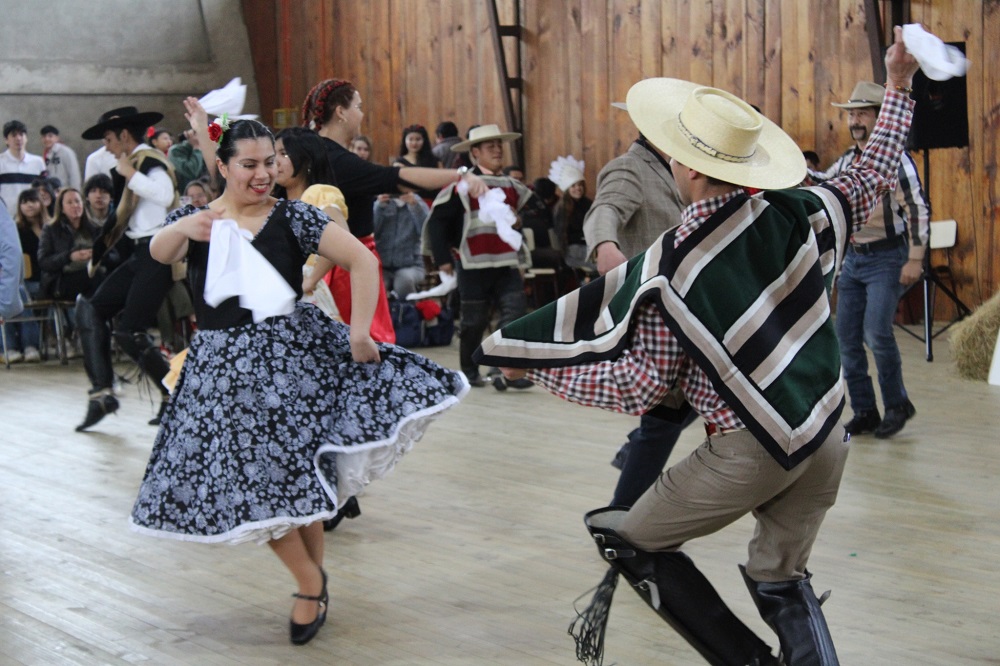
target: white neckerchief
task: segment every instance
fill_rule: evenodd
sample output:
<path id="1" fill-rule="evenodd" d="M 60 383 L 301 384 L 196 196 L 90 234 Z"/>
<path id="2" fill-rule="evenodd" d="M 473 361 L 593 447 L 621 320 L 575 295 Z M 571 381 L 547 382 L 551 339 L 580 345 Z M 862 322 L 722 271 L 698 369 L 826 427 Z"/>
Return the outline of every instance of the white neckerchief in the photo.
<path id="1" fill-rule="evenodd" d="M 221 219 L 214 221 L 210 240 L 204 297 L 206 303 L 214 307 L 226 299 L 235 296 L 239 297 L 240 306 L 252 312 L 254 322 L 258 323 L 269 317 L 288 314 L 294 310 L 296 298 L 295 292 L 270 262 L 251 245 L 252 238 L 249 232 L 240 228 L 234 219 Z"/>

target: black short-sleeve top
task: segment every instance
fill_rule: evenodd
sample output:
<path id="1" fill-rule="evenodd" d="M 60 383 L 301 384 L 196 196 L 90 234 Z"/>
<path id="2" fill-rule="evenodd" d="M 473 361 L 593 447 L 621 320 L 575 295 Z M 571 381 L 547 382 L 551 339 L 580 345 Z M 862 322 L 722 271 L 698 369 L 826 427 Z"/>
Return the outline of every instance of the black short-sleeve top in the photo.
<path id="1" fill-rule="evenodd" d="M 278 200 L 260 230 L 251 242 L 254 248 L 272 264 L 301 299 L 302 293 L 302 267 L 309 255 L 317 251 L 319 240 L 330 219 L 315 207 L 300 201 Z M 194 296 L 198 327 L 202 329 L 223 329 L 253 323 L 252 312 L 240 306 L 238 297 L 234 296 L 213 307 L 204 302 L 204 292 L 210 242 L 189 241 L 188 257 L 188 277 Z M 178 209 L 168 216 L 168 224 L 200 210 L 189 205 Z"/>

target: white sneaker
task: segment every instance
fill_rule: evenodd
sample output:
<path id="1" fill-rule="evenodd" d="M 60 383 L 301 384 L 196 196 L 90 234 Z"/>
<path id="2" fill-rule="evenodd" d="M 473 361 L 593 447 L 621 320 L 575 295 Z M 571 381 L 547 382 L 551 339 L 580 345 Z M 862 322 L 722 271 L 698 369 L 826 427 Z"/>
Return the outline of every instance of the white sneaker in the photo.
<path id="1" fill-rule="evenodd" d="M 7 362 L 12 364 L 21 362 L 24 358 L 23 354 L 19 351 L 11 350 L 6 353 L 6 358 Z"/>
<path id="2" fill-rule="evenodd" d="M 35 347 L 27 347 L 24 352 L 24 358 L 25 362 L 32 363 L 37 363 L 41 361 L 41 356 L 39 350 Z"/>

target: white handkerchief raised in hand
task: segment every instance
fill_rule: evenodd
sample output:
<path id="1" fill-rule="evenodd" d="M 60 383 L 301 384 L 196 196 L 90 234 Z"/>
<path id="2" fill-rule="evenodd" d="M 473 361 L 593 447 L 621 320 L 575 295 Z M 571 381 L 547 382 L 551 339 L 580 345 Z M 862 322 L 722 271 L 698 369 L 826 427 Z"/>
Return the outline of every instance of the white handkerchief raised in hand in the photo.
<path id="1" fill-rule="evenodd" d="M 275 268 L 252 246 L 249 232 L 240 228 L 234 219 L 221 219 L 214 222 L 211 233 L 204 294 L 205 302 L 214 307 L 232 296 L 239 297 L 240 306 L 252 312 L 254 322 L 258 323 L 269 317 L 288 314 L 295 309 L 296 293 Z"/>
<path id="2" fill-rule="evenodd" d="M 242 118 L 256 118 L 256 115 L 241 115 L 245 103 L 247 86 L 241 83 L 241 78 L 237 77 L 231 80 L 225 87 L 211 91 L 202 97 L 199 101 L 208 114 L 219 116 L 226 113 L 231 120 Z"/>
<path id="3" fill-rule="evenodd" d="M 506 196 L 503 190 L 499 188 L 492 188 L 479 198 L 479 218 L 481 222 L 494 224 L 497 228 L 497 233 L 503 241 L 509 245 L 516 251 L 520 249 L 523 237 L 514 227 L 517 221 L 516 214 L 506 202 Z"/>
<path id="4" fill-rule="evenodd" d="M 970 62 L 958 48 L 945 44 L 940 38 L 928 32 L 919 24 L 908 24 L 903 26 L 903 41 L 907 49 L 917 60 L 921 69 L 928 78 L 937 81 L 943 81 L 955 77 L 964 76 L 969 66 Z"/>

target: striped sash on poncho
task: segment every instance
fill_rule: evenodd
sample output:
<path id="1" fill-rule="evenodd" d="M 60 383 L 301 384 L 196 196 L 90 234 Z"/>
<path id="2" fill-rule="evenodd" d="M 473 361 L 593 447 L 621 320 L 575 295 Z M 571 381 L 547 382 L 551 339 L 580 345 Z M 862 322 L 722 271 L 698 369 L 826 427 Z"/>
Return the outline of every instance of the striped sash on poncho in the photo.
<path id="1" fill-rule="evenodd" d="M 843 196 L 832 188 L 819 187 L 769 192 L 757 197 L 735 197 L 713 215 L 674 249 L 674 232 L 666 232 L 650 249 L 597 280 L 492 334 L 476 352 L 476 362 L 492 366 L 548 368 L 614 359 L 630 344 L 633 314 L 638 306 L 651 299 L 688 355 L 704 370 L 716 391 L 779 463 L 790 470 L 819 446 L 839 419 L 845 401 L 839 354 L 829 304 L 829 292 L 845 246 L 849 210 Z"/>

